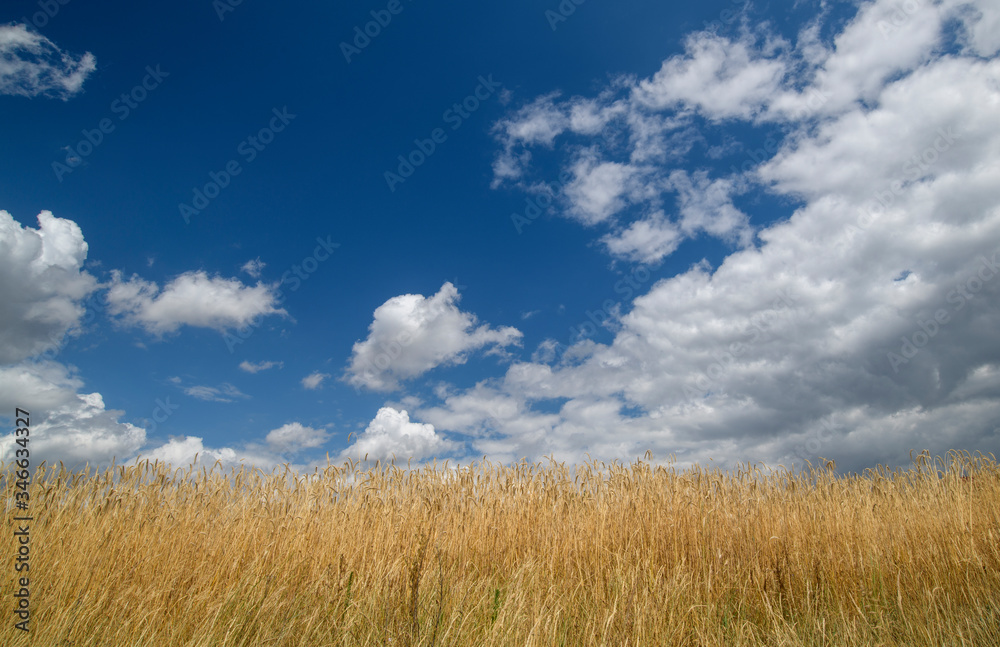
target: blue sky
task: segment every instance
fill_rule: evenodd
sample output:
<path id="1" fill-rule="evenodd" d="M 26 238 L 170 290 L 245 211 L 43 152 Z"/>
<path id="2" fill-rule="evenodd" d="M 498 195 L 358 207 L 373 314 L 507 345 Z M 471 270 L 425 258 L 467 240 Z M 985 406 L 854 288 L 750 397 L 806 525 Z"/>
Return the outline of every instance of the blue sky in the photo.
<path id="1" fill-rule="evenodd" d="M 649 449 L 658 460 L 801 464 L 822 455 L 849 469 L 906 461 L 910 450 L 1000 450 L 1000 281 L 992 281 L 1000 239 L 1000 9 L 986 1 L 702 3 L 692 7 L 646 2 L 521 2 L 443 6 L 413 1 L 338 4 L 204 1 L 167 6 L 8 1 L 0 18 L 0 104 L 6 127 L 0 161 L 1 407 L 32 410 L 37 455 L 71 464 L 151 457 L 187 465 L 192 459 L 303 467 L 351 457 L 433 460 L 635 459 Z"/>

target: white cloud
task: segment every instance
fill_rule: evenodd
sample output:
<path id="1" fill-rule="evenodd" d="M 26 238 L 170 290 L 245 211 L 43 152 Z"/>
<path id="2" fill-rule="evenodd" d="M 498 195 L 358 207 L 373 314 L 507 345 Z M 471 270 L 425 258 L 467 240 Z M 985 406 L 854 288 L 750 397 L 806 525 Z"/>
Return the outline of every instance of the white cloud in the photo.
<path id="1" fill-rule="evenodd" d="M 911 3 L 905 10 L 898 2 L 883 1 L 861 5 L 854 19 L 836 36 L 833 49 L 817 71 L 813 84 L 818 91 L 829 98 L 823 109 L 828 112 L 847 109 L 858 100 L 870 101 L 879 94 L 886 80 L 897 74 L 910 71 L 931 58 L 934 46 L 940 42 L 943 21 L 947 14 L 942 7 L 928 0 Z"/>
<path id="2" fill-rule="evenodd" d="M 85 383 L 66 367 L 54 362 L 44 361 L 0 367 L 0 411 L 11 416 L 17 407 L 26 408 L 31 414 L 30 436 L 32 465 L 45 460 L 51 465 L 62 461 L 71 469 L 81 468 L 86 463 L 107 464 L 117 457 L 120 461 L 132 455 L 147 442 L 145 430 L 132 424 L 119 422 L 122 411 L 106 409 L 101 393 L 80 393 Z M 0 460 L 7 462 L 14 460 L 17 447 L 13 432 L 0 436 Z"/>
<path id="3" fill-rule="evenodd" d="M 286 311 L 276 307 L 278 298 L 274 287 L 260 283 L 253 287 L 245 285 L 237 279 L 210 277 L 203 271 L 187 272 L 175 278 L 161 290 L 155 283 L 146 281 L 135 275 L 126 281 L 118 271 L 114 271 L 107 296 L 110 314 L 122 317 L 122 321 L 128 325 L 137 325 L 158 336 L 174 332 L 184 325 L 222 330 L 229 328 L 243 328 L 259 317 L 270 315 L 287 315 Z"/>
<path id="4" fill-rule="evenodd" d="M 341 458 L 359 458 L 371 461 L 379 460 L 386 461 L 395 456 L 397 461 L 405 462 L 409 459 L 420 461 L 425 459 L 442 457 L 456 450 L 460 446 L 435 432 L 434 425 L 411 422 L 407 410 L 399 411 L 390 407 L 382 407 L 366 429 L 351 446 L 342 452 Z"/>
<path id="5" fill-rule="evenodd" d="M 49 350 L 58 349 L 67 333 L 74 334 L 84 313 L 82 301 L 97 288 L 97 281 L 82 268 L 89 249 L 80 229 L 73 221 L 54 217 L 48 210 L 38 215 L 39 229 L 23 228 L 5 211 L 0 210 L 0 363 L 13 363 Z"/>
<path id="6" fill-rule="evenodd" d="M 497 125 L 497 129 L 502 131 L 510 141 L 519 143 L 551 145 L 555 137 L 564 132 L 569 125 L 569 117 L 561 108 L 557 108 L 553 101 L 558 97 L 560 93 L 553 93 L 541 97 L 520 109 L 515 115 Z"/>
<path id="7" fill-rule="evenodd" d="M 72 221 L 56 218 L 46 211 L 38 215 L 39 229 L 22 228 L 7 212 L 0 212 L 0 411 L 11 413 L 18 407 L 31 411 L 31 449 L 34 462 L 63 463 L 70 469 L 81 469 L 85 464 L 108 465 L 116 458 L 119 464 L 131 461 L 147 444 L 147 434 L 181 405 L 170 402 L 170 397 L 151 398 L 145 427 L 119 421 L 124 412 L 107 408 L 102 394 L 84 391 L 85 382 L 71 368 L 45 358 L 58 352 L 65 334 L 73 334 L 84 319 L 83 300 L 95 291 L 98 281 L 81 269 L 89 251 L 79 227 Z M 312 448 L 319 434 L 310 428 L 288 428 L 270 438 L 286 440 L 284 449 L 249 442 L 242 448 L 207 449 L 198 437 L 176 438 L 147 454 L 186 466 L 198 451 L 201 459 L 219 459 L 228 465 L 237 465 L 240 459 L 257 466 L 276 465 L 282 451 Z M 183 388 L 188 395 L 205 400 L 226 402 L 248 397 L 228 382 L 218 386 L 182 386 L 183 380 L 176 377 L 168 381 Z M 0 436 L 0 461 L 13 461 L 17 448 L 15 435 Z M 184 289 L 172 292 L 169 288 L 157 297 L 168 301 L 174 296 L 184 296 Z M 266 363 L 248 366 L 260 370 Z"/>
<path id="8" fill-rule="evenodd" d="M 625 259 L 646 264 L 657 263 L 675 250 L 683 239 L 683 235 L 676 225 L 665 218 L 663 212 L 656 212 L 643 219 L 635 221 L 627 228 L 617 234 L 603 236 L 602 241 L 613 255 Z"/>
<path id="9" fill-rule="evenodd" d="M 312 449 L 320 447 L 329 439 L 330 435 L 326 430 L 309 427 L 293 421 L 269 432 L 266 437 L 266 443 L 279 453 L 292 453 L 307 449 Z"/>
<path id="10" fill-rule="evenodd" d="M 995 56 L 1000 49 L 1000 7 L 995 3 L 982 2 L 974 3 L 967 3 L 957 2 L 958 8 L 966 10 L 958 13 L 967 32 L 967 46 L 977 55 L 985 58 Z"/>
<path id="11" fill-rule="evenodd" d="M 154 449 L 143 451 L 139 457 L 144 460 L 164 462 L 175 468 L 184 468 L 194 465 L 208 465 L 218 461 L 225 467 L 237 467 L 242 463 L 247 463 L 264 468 L 273 465 L 275 461 L 256 456 L 247 456 L 243 455 L 232 448 L 221 448 L 217 449 L 205 448 L 202 437 L 188 436 L 172 438 L 166 443 Z"/>
<path id="12" fill-rule="evenodd" d="M 444 393 L 442 406 L 422 408 L 418 412 L 421 418 L 440 428 L 461 430 L 465 433 L 477 436 L 486 436 L 501 423 L 511 423 L 528 414 L 523 399 L 519 399 L 494 386 L 482 382 L 473 388 L 459 393 Z"/>
<path id="13" fill-rule="evenodd" d="M 484 348 L 494 352 L 507 346 L 519 344 L 522 334 L 513 327 L 491 328 L 488 324 L 479 325 L 474 314 L 463 312 L 455 305 L 460 298 L 457 289 L 448 281 L 433 297 L 411 294 L 394 297 L 376 309 L 367 339 L 354 344 L 347 379 L 353 385 L 379 391 L 388 391 L 397 388 L 400 381 L 416 377 L 438 366 L 463 363 L 470 352 Z"/>
<path id="14" fill-rule="evenodd" d="M 623 209 L 628 203 L 629 184 L 638 173 L 637 169 L 629 165 L 599 160 L 592 152 L 586 152 L 578 158 L 572 168 L 573 178 L 566 187 L 565 194 L 571 205 L 571 214 L 585 224 L 592 225 L 605 221 Z"/>
<path id="15" fill-rule="evenodd" d="M 678 194 L 677 202 L 680 215 L 680 229 L 690 237 L 701 231 L 725 240 L 735 240 L 746 246 L 751 242 L 752 233 L 748 216 L 734 206 L 732 200 L 732 195 L 738 190 L 733 181 L 727 178 L 709 179 L 707 172 L 701 171 L 689 174 L 681 169 L 671 173 L 669 183 Z"/>
<path id="16" fill-rule="evenodd" d="M 704 232 L 742 245 L 715 269 L 704 263 L 657 283 L 630 304 L 612 343 L 580 342 L 558 357 L 551 344 L 540 346 L 532 361 L 512 364 L 502 379 L 443 397 L 444 403 L 417 411 L 438 430 L 466 435 L 470 454 L 538 458 L 553 452 L 561 460 L 635 457 L 650 449 L 661 459 L 674 452 L 682 462 L 795 461 L 819 455 L 836 457 L 841 467 L 858 469 L 877 462 L 906 463 L 909 449 L 1000 451 L 1000 266 L 1000 109 L 1000 61 L 986 28 L 998 15 L 991 3 L 912 3 L 919 10 L 900 16 L 897 2 L 861 4 L 857 16 L 823 42 L 817 22 L 804 30 L 794 48 L 764 36 L 760 45 L 707 34 L 694 35 L 684 56 L 669 59 L 654 79 L 634 83 L 628 115 L 660 111 L 676 116 L 696 111 L 709 119 L 702 131 L 777 121 L 785 138 L 748 172 L 725 178 L 643 152 L 643 183 L 677 193 L 676 218 L 644 195 L 636 199 L 622 191 L 605 191 L 606 221 L 613 232 L 602 239 L 611 254 L 640 263 L 663 257 L 675 243 L 671 222 L 687 237 Z M 790 217 L 759 228 L 756 248 L 747 216 L 732 201 L 751 189 L 770 191 L 777 202 L 800 205 Z M 589 146 L 594 164 L 632 164 L 640 141 L 656 141 L 657 121 L 631 117 L 615 124 L 630 134 L 631 150 L 618 151 L 599 140 Z M 652 214 L 622 229 L 615 198 Z M 958 52 L 941 53 L 939 47 L 957 18 L 965 23 Z M 569 168 L 578 163 L 581 142 L 575 138 L 562 152 Z M 677 133 L 679 124 L 667 118 L 658 131 L 664 137 Z M 496 415 L 494 402 L 511 402 L 516 415 Z M 565 113 L 568 105 L 555 100 L 548 110 Z M 895 30 L 885 34 L 880 21 L 891 18 Z M 631 136 L 636 123 L 642 123 L 643 137 Z"/>
<path id="17" fill-rule="evenodd" d="M 308 390 L 315 390 L 321 387 L 323 382 L 331 376 L 327 374 L 319 372 L 314 372 L 301 380 L 303 387 Z"/>
<path id="18" fill-rule="evenodd" d="M 522 176 L 524 167 L 531 161 L 531 155 L 523 147 L 535 145 L 551 147 L 558 136 L 566 132 L 571 132 L 590 136 L 599 134 L 610 121 L 625 114 L 626 106 L 623 102 L 608 101 L 606 96 L 599 100 L 575 97 L 560 105 L 554 103 L 560 93 L 554 92 L 537 99 L 495 124 L 493 132 L 504 145 L 504 150 L 497 157 L 493 165 L 494 177 L 494 189 L 505 181 L 518 179 Z"/>
<path id="19" fill-rule="evenodd" d="M 273 368 L 283 368 L 283 362 L 279 361 L 265 361 L 254 363 L 244 360 L 239 364 L 239 368 L 244 371 L 253 374 Z"/>
<path id="20" fill-rule="evenodd" d="M 248 261 L 241 267 L 241 271 L 245 272 L 253 278 L 257 279 L 261 276 L 261 272 L 266 265 L 259 257 Z"/>
<path id="21" fill-rule="evenodd" d="M 782 57 L 764 56 L 749 37 L 734 41 L 709 32 L 701 32 L 690 35 L 685 43 L 685 56 L 676 56 L 664 61 L 662 67 L 651 79 L 640 81 L 634 91 L 634 100 L 649 109 L 684 108 L 696 109 L 710 119 L 738 118 L 747 119 L 758 113 L 780 88 L 787 67 Z"/>
<path id="22" fill-rule="evenodd" d="M 82 269 L 89 249 L 80 229 L 73 221 L 57 218 L 45 210 L 38 217 L 39 229 L 23 228 L 6 211 L 0 211 L 0 410 L 5 417 L 20 407 L 31 412 L 31 451 L 35 463 L 45 460 L 52 464 L 62 461 L 70 468 L 80 468 L 86 463 L 108 463 L 115 457 L 122 459 L 131 455 L 146 442 L 145 429 L 118 421 L 122 411 L 106 409 L 101 393 L 80 393 L 85 384 L 72 369 L 51 360 L 61 349 L 65 336 L 77 333 L 84 314 L 83 300 L 97 289 L 97 280 Z M 13 433 L 0 436 L 0 461 L 14 460 L 17 447 Z"/>
<path id="23" fill-rule="evenodd" d="M 752 244 L 753 228 L 731 198 L 743 190 L 743 176 L 707 178 L 708 170 L 696 168 L 684 159 L 692 146 L 705 140 L 695 130 L 695 114 L 708 119 L 711 128 L 743 121 L 753 125 L 776 122 L 788 129 L 778 152 L 794 151 L 798 141 L 812 126 L 829 129 L 832 118 L 870 119 L 863 111 L 878 101 L 884 88 L 903 76 L 924 71 L 935 57 L 943 63 L 940 50 L 950 29 L 968 53 L 991 56 L 1000 48 L 1000 40 L 990 28 L 1000 21 L 1000 11 L 991 2 L 960 0 L 909 3 L 884 0 L 860 4 L 856 14 L 832 35 L 825 35 L 824 15 L 803 27 L 794 42 L 787 42 L 765 24 L 753 30 L 744 26 L 736 37 L 708 31 L 693 32 L 685 41 L 685 53 L 667 58 L 657 73 L 644 80 L 622 75 L 594 98 L 576 97 L 561 99 L 558 92 L 541 96 L 498 122 L 494 131 L 501 148 L 496 157 L 494 187 L 513 179 L 520 188 L 558 185 L 532 180 L 528 175 L 533 149 L 539 146 L 566 153 L 554 206 L 565 216 L 589 226 L 605 223 L 611 231 L 602 236 L 610 253 L 634 260 L 658 256 L 647 248 L 670 249 L 663 242 L 664 230 L 640 219 L 629 233 L 618 219 L 636 223 L 631 206 L 650 214 L 663 209 L 663 193 L 678 190 L 678 218 L 668 212 L 668 219 L 678 223 L 686 238 L 701 232 L 743 245 Z M 857 155 L 846 168 L 831 164 L 826 169 L 831 181 L 870 167 Z M 647 227 L 662 240 L 659 246 L 647 244 L 645 253 L 638 250 L 637 234 Z M 842 144 L 870 148 L 876 137 Z M 887 158 L 892 153 L 880 148 L 874 158 Z M 871 120 L 871 128 L 893 126 Z"/>
<path id="24" fill-rule="evenodd" d="M 232 402 L 236 399 L 250 398 L 246 394 L 242 393 L 238 388 L 229 383 L 224 383 L 218 387 L 214 387 L 199 385 L 184 388 L 184 393 L 189 396 L 205 401 L 224 402 Z"/>
<path id="25" fill-rule="evenodd" d="M 51 41 L 40 34 L 28 30 L 24 24 L 0 25 L 0 94 L 16 95 L 28 97 L 50 96 L 66 100 L 81 90 L 88 75 L 96 69 L 96 58 L 89 52 L 77 57 L 62 51 Z"/>
<path id="26" fill-rule="evenodd" d="M 311 472 L 314 467 L 327 464 L 324 459 L 299 463 L 292 462 L 287 458 L 301 455 L 305 452 L 319 448 L 331 437 L 326 429 L 309 427 L 297 422 L 290 422 L 268 432 L 262 441 L 256 440 L 230 446 L 216 447 L 206 446 L 203 437 L 189 435 L 172 437 L 160 446 L 142 451 L 138 458 L 167 462 L 175 468 L 210 466 L 219 462 L 224 470 L 246 466 L 267 470 L 286 465 L 297 473 Z"/>

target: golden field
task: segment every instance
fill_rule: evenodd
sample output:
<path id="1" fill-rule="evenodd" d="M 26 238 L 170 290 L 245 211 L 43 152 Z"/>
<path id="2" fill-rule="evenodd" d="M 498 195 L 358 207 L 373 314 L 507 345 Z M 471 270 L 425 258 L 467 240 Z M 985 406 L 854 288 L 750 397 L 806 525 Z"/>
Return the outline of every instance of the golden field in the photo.
<path id="1" fill-rule="evenodd" d="M 148 462 L 96 472 L 40 466 L 30 487 L 30 633 L 14 629 L 15 523 L 13 466 L 2 481 L 8 522 L 0 538 L 0 580 L 3 586 L 0 644 L 45 646 L 404 645 L 788 645 L 1000 645 L 1000 471 L 994 457 L 954 452 L 943 458 L 918 455 L 909 470 L 880 469 L 853 476 L 836 475 L 830 463 L 800 474 L 748 466 L 728 472 L 645 463 L 584 464 L 573 469 L 554 462 L 505 466 L 485 462 L 463 467 L 333 466 L 303 476 L 284 470 L 169 469 Z"/>

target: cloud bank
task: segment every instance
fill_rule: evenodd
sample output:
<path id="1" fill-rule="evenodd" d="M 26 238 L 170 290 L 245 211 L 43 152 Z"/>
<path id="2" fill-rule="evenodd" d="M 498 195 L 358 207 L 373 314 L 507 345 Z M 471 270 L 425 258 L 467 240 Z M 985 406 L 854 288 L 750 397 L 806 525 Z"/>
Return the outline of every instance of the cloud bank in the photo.
<path id="1" fill-rule="evenodd" d="M 554 454 L 561 460 L 637 457 L 650 448 L 658 457 L 729 465 L 741 459 L 798 464 L 825 454 L 849 470 L 882 462 L 905 465 L 910 449 L 1000 451 L 1000 140 L 1000 41 L 990 29 L 1000 10 L 990 2 L 913 3 L 909 14 L 892 2 L 872 2 L 828 38 L 817 20 L 789 43 L 762 27 L 727 35 L 707 30 L 690 35 L 683 54 L 672 57 L 649 79 L 622 77 L 594 97 L 539 96 L 498 123 L 494 185 L 551 195 L 550 213 L 606 230 L 600 238 L 613 258 L 646 263 L 662 260 L 694 235 L 710 235 L 734 246 L 718 267 L 702 263 L 653 285 L 622 316 L 611 343 L 579 342 L 561 355 L 513 363 L 505 373 L 414 412 L 416 417 L 467 442 L 467 455 L 513 460 Z M 737 126 L 776 133 L 768 150 L 716 152 L 720 164 L 700 168 L 685 156 Z M 744 191 L 761 191 L 799 206 L 779 221 L 756 226 L 737 205 Z M 536 177 L 531 152 L 541 145 L 563 157 L 561 182 Z"/>

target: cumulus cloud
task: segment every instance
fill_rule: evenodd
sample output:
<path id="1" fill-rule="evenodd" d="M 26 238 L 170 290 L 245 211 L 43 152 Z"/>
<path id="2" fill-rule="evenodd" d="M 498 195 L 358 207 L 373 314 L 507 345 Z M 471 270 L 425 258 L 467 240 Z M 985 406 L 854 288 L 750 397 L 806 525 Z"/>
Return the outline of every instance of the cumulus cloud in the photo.
<path id="1" fill-rule="evenodd" d="M 158 447 L 140 453 L 139 458 L 153 462 L 158 461 L 165 463 L 175 468 L 185 468 L 190 466 L 207 465 L 219 462 L 225 467 L 237 467 L 241 464 L 250 464 L 264 468 L 275 465 L 274 458 L 250 455 L 243 455 L 234 448 L 209 448 L 205 447 L 203 438 L 194 436 L 173 437 L 166 443 Z"/>
<path id="2" fill-rule="evenodd" d="M 96 279 L 82 269 L 89 248 L 77 223 L 42 212 L 38 217 L 39 229 L 24 228 L 5 211 L 0 211 L 0 413 L 4 418 L 19 407 L 30 411 L 32 455 L 34 462 L 63 463 L 70 469 L 130 461 L 138 454 L 187 466 L 198 452 L 200 461 L 209 458 L 235 466 L 241 461 L 262 467 L 277 465 L 282 453 L 292 453 L 315 447 L 322 432 L 306 427 L 286 426 L 271 433 L 270 440 L 283 442 L 282 448 L 271 442 L 245 444 L 238 448 L 206 448 L 199 437 L 179 437 L 145 453 L 149 433 L 178 407 L 167 398 L 152 399 L 149 405 L 153 420 L 138 425 L 120 421 L 125 412 L 108 408 L 101 393 L 87 391 L 84 380 L 73 369 L 50 359 L 58 354 L 65 336 L 77 333 L 85 312 L 83 303 L 98 287 Z M 225 402 L 247 397 L 236 387 L 226 382 L 219 386 L 182 386 L 188 395 L 204 400 Z M 9 462 L 16 458 L 15 435 L 0 436 L 0 461 Z M 184 296 L 184 289 L 172 292 L 169 288 L 157 297 L 169 301 L 174 296 Z M 184 309 L 185 303 L 166 304 L 177 308 Z M 266 363 L 247 366 L 260 370 Z M 169 380 L 180 386 L 180 377 Z"/>
<path id="3" fill-rule="evenodd" d="M 680 217 L 679 228 L 690 237 L 702 231 L 722 239 L 736 240 L 743 245 L 750 244 L 752 233 L 748 216 L 735 207 L 732 201 L 733 196 L 738 190 L 732 179 L 709 179 L 707 172 L 701 171 L 691 174 L 682 170 L 672 171 L 669 177 L 670 184 L 678 194 L 677 201 Z"/>
<path id="4" fill-rule="evenodd" d="M 493 129 L 500 146 L 494 165 L 494 188 L 510 182 L 525 191 L 542 185 L 553 195 L 553 211 L 588 226 L 603 225 L 610 229 L 601 237 L 611 255 L 642 262 L 674 253 L 685 239 L 705 233 L 741 247 L 753 243 L 754 225 L 734 200 L 746 189 L 744 173 L 717 175 L 718 171 L 696 166 L 686 158 L 692 147 L 705 140 L 701 132 L 742 122 L 747 125 L 776 124 L 787 130 L 783 151 L 793 150 L 797 136 L 810 127 L 830 128 L 830 120 L 845 117 L 860 118 L 896 80 L 939 61 L 949 38 L 956 39 L 963 53 L 983 57 L 996 55 L 1000 40 L 990 28 L 1000 21 L 1000 12 L 989 2 L 962 0 L 900 4 L 883 0 L 860 4 L 856 15 L 830 36 L 822 16 L 806 25 L 792 42 L 778 35 L 766 24 L 751 29 L 744 20 L 735 35 L 708 30 L 691 33 L 685 40 L 683 53 L 665 59 L 656 74 L 644 79 L 622 74 L 595 97 L 562 97 L 557 91 L 537 98 L 498 121 Z M 531 178 L 532 151 L 539 147 L 565 152 L 558 184 Z M 755 166 L 775 152 L 777 148 L 753 152 Z M 662 223 L 677 222 L 684 237 L 670 242 L 672 229 Z M 647 233 L 659 242 L 639 247 L 637 238 Z M 666 221 L 636 217 L 665 210 Z M 875 138 L 842 144 L 869 148 Z M 830 165 L 825 172 L 836 178 L 843 170 Z M 676 212 L 663 209 L 674 193 Z M 886 159 L 890 151 L 879 150 L 877 156 Z M 705 150 L 710 158 L 722 149 Z"/>
<path id="5" fill-rule="evenodd" d="M 828 99 L 821 111 L 829 113 L 849 109 L 859 101 L 867 102 L 875 98 L 881 91 L 886 81 L 894 76 L 911 71 L 935 55 L 935 47 L 942 39 L 942 27 L 954 2 L 938 6 L 931 2 L 923 2 L 905 9 L 899 4 L 883 1 L 861 4 L 855 18 L 835 37 L 833 47 L 826 51 L 816 70 L 812 86 Z"/>
<path id="6" fill-rule="evenodd" d="M 382 407 L 355 443 L 341 453 L 343 459 L 349 458 L 386 461 L 394 457 L 398 460 L 404 462 L 409 459 L 418 460 L 441 457 L 454 451 L 460 446 L 436 432 L 433 425 L 411 422 L 407 410 L 400 411 L 390 407 Z"/>
<path id="7" fill-rule="evenodd" d="M 68 368 L 56 362 L 42 361 L 0 367 L 0 410 L 6 415 L 14 412 L 16 407 L 27 407 L 31 414 L 31 457 L 35 466 L 43 460 L 52 465 L 62 461 L 71 469 L 82 468 L 85 463 L 108 464 L 115 458 L 122 460 L 135 454 L 146 442 L 146 430 L 131 424 L 119 422 L 123 411 L 107 409 L 100 393 L 81 393 L 85 383 Z M 11 432 L 0 437 L 0 461 L 13 462 L 18 447 Z"/>
<path id="8" fill-rule="evenodd" d="M 398 388 L 400 381 L 419 376 L 438 366 L 464 363 L 470 352 L 486 348 L 490 352 L 497 352 L 502 348 L 520 343 L 521 332 L 512 327 L 492 328 L 486 324 L 479 325 L 475 315 L 460 310 L 456 304 L 461 296 L 453 284 L 446 282 L 437 294 L 430 297 L 408 294 L 391 298 L 376 309 L 367 339 L 355 343 L 346 378 L 353 385 L 379 391 L 389 391 Z"/>
<path id="9" fill-rule="evenodd" d="M 269 431 L 262 440 L 252 440 L 228 446 L 216 447 L 206 445 L 203 437 L 190 435 L 176 436 L 156 447 L 143 450 L 137 457 L 143 460 L 160 461 L 179 468 L 210 466 L 218 462 L 224 470 L 246 466 L 268 470 L 285 465 L 300 473 L 307 472 L 320 465 L 319 461 L 295 462 L 291 459 L 299 459 L 308 455 L 309 450 L 316 450 L 329 440 L 331 434 L 325 429 L 306 426 L 298 422 L 291 422 Z"/>
<path id="10" fill-rule="evenodd" d="M 554 104 L 554 100 L 560 95 L 556 92 L 538 98 L 522 108 L 510 118 L 503 121 L 494 127 L 499 131 L 504 132 L 511 141 L 527 144 L 536 144 L 551 145 L 556 136 L 565 131 L 569 124 L 569 117 L 564 110 Z"/>
<path id="11" fill-rule="evenodd" d="M 49 39 L 29 29 L 23 24 L 0 25 L 0 94 L 16 95 L 28 97 L 49 96 L 66 100 L 81 91 L 87 76 L 96 69 L 96 59 L 89 51 L 80 56 L 65 53 Z"/>
<path id="12" fill-rule="evenodd" d="M 319 372 L 315 372 L 301 379 L 302 386 L 308 390 L 316 390 L 320 388 L 323 382 L 331 376 L 328 374 Z"/>
<path id="13" fill-rule="evenodd" d="M 502 147 L 494 167 L 494 187 L 513 181 L 521 188 L 533 191 L 540 186 L 553 197 L 557 213 L 588 226 L 607 225 L 611 230 L 601 238 L 612 255 L 639 262 L 655 262 L 674 252 L 684 240 L 704 233 L 741 246 L 751 243 L 754 231 L 748 217 L 732 201 L 744 190 L 741 175 L 712 177 L 707 169 L 671 170 L 670 165 L 682 163 L 693 146 L 704 139 L 694 126 L 694 114 L 713 120 L 763 119 L 778 95 L 799 95 L 784 84 L 792 66 L 785 42 L 768 35 L 752 36 L 745 34 L 735 41 L 708 31 L 689 36 L 686 55 L 669 58 L 654 77 L 638 81 L 624 75 L 594 98 L 574 97 L 560 101 L 558 93 L 543 96 L 498 122 L 493 130 Z M 528 180 L 532 147 L 558 148 L 562 140 L 567 153 L 558 184 Z M 672 196 L 677 205 L 676 214 L 664 212 Z M 635 218 L 636 211 L 647 215 Z"/>
<path id="14" fill-rule="evenodd" d="M 900 13 L 900 4 L 881 1 L 861 4 L 856 15 L 823 39 L 819 22 L 809 25 L 792 45 L 762 33 L 753 40 L 704 32 L 689 38 L 684 55 L 668 59 L 653 79 L 625 82 L 628 115 L 659 111 L 683 121 L 695 113 L 707 119 L 697 128 L 713 136 L 734 124 L 751 128 L 779 125 L 783 139 L 745 171 L 722 177 L 705 168 L 672 169 L 669 158 L 646 157 L 643 182 L 675 196 L 676 212 L 618 191 L 604 193 L 649 213 L 622 227 L 630 206 L 608 203 L 602 222 L 613 230 L 602 238 L 610 254 L 640 263 L 661 258 L 677 246 L 677 237 L 706 233 L 738 244 L 716 268 L 703 263 L 656 283 L 626 308 L 612 343 L 579 342 L 558 357 L 554 348 L 541 345 L 531 361 L 513 363 L 502 377 L 444 397 L 442 403 L 416 410 L 421 419 L 467 439 L 470 455 L 540 458 L 553 452 L 560 460 L 635 457 L 650 449 L 661 458 L 728 464 L 738 460 L 795 463 L 825 455 L 844 468 L 860 469 L 876 462 L 905 465 L 910 449 L 1000 451 L 1000 166 L 1000 69 L 996 39 L 987 33 L 998 12 L 989 2 L 911 3 L 912 11 Z M 747 191 L 769 192 L 779 202 L 798 205 L 790 215 L 754 229 L 736 200 Z M 630 154 L 598 140 L 590 145 L 593 169 L 604 163 L 634 164 Z M 565 169 L 579 163 L 580 137 L 564 146 Z M 625 118 L 611 124 L 627 133 L 635 122 L 655 131 L 656 121 Z M 570 131 L 564 126 L 545 143 L 557 150 Z M 545 110 L 565 114 L 571 102 L 552 99 Z M 674 136 L 679 123 L 666 119 L 660 135 Z M 501 138 L 501 155 L 521 153 Z M 950 52 L 941 50 L 949 37 L 957 41 Z"/>
<path id="15" fill-rule="evenodd" d="M 663 62 L 661 69 L 650 79 L 640 81 L 634 89 L 634 101 L 653 110 L 662 110 L 667 108 L 695 110 L 711 119 L 737 118 L 748 119 L 760 112 L 781 86 L 781 82 L 786 72 L 785 58 L 773 55 L 774 44 L 769 44 L 764 51 L 746 34 L 737 41 L 709 32 L 698 32 L 686 38 L 684 55 L 675 56 Z"/>
<path id="16" fill-rule="evenodd" d="M 617 257 L 646 264 L 656 263 L 673 252 L 684 238 L 678 227 L 664 216 L 663 212 L 659 211 L 632 223 L 620 233 L 606 235 L 601 239 L 611 254 Z"/>
<path id="17" fill-rule="evenodd" d="M 114 271 L 107 295 L 110 314 L 118 317 L 126 325 L 140 326 L 150 333 L 159 336 L 177 331 L 183 325 L 221 330 L 243 328 L 259 317 L 271 315 L 287 315 L 286 311 L 276 307 L 279 298 L 274 287 L 260 283 L 255 286 L 244 285 L 240 280 L 209 276 L 203 271 L 187 272 L 178 276 L 161 289 L 156 283 L 144 280 L 136 275 L 125 281 L 119 271 Z"/>
<path id="18" fill-rule="evenodd" d="M 971 52 L 984 58 L 994 56 L 1000 49 L 1000 7 L 995 4 L 982 2 L 964 6 L 969 10 L 959 15 L 965 31 L 964 36 L 966 45 Z"/>
<path id="19" fill-rule="evenodd" d="M 131 455 L 146 442 L 145 429 L 118 421 L 123 412 L 106 408 L 102 394 L 83 392 L 84 382 L 72 369 L 52 360 L 61 349 L 66 336 L 77 334 L 85 311 L 82 303 L 97 287 L 97 280 L 81 268 L 89 251 L 80 228 L 72 221 L 55 217 L 45 210 L 38 217 L 39 229 L 23 228 L 5 211 L 0 211 L 0 413 L 4 418 L 18 407 L 30 410 L 32 456 L 36 463 L 45 460 L 51 464 L 60 461 L 75 469 L 87 463 L 105 463 Z M 17 447 L 13 433 L 0 437 L 0 461 L 13 461 Z"/>
<path id="20" fill-rule="evenodd" d="M 0 363 L 13 363 L 60 346 L 66 333 L 75 333 L 84 313 L 83 300 L 97 288 L 97 280 L 82 269 L 89 248 L 76 222 L 55 217 L 47 210 L 38 215 L 38 229 L 24 228 L 7 212 L 0 210 Z"/>
<path id="21" fill-rule="evenodd" d="M 573 178 L 568 184 L 564 192 L 571 205 L 569 213 L 585 224 L 592 225 L 605 221 L 623 209 L 628 203 L 630 184 L 637 176 L 638 170 L 631 165 L 599 160 L 591 151 L 578 158 L 572 168 Z"/>
<path id="22" fill-rule="evenodd" d="M 588 135 L 595 135 L 601 132 L 610 121 L 624 114 L 625 106 L 623 102 L 606 101 L 607 95 L 598 100 L 575 97 L 563 103 L 557 103 L 560 93 L 554 92 L 536 99 L 494 125 L 493 132 L 504 145 L 504 149 L 497 157 L 493 165 L 494 175 L 493 188 L 497 187 L 506 181 L 515 181 L 521 177 L 525 167 L 532 158 L 526 147 L 537 145 L 551 147 L 558 136 L 566 132 Z"/>
<path id="23" fill-rule="evenodd" d="M 283 368 L 283 362 L 279 361 L 264 361 L 255 363 L 244 360 L 239 364 L 239 368 L 244 371 L 253 374 L 273 368 Z"/>
<path id="24" fill-rule="evenodd" d="M 292 453 L 306 449 L 312 449 L 320 447 L 329 439 L 330 435 L 326 430 L 309 427 L 293 421 L 269 432 L 266 437 L 266 443 L 279 453 Z"/>

